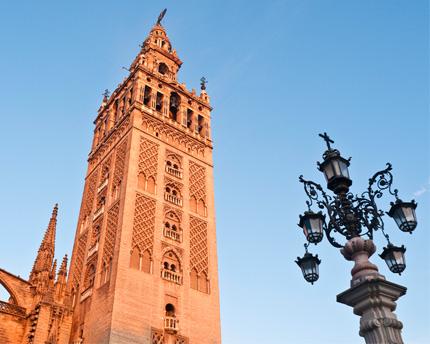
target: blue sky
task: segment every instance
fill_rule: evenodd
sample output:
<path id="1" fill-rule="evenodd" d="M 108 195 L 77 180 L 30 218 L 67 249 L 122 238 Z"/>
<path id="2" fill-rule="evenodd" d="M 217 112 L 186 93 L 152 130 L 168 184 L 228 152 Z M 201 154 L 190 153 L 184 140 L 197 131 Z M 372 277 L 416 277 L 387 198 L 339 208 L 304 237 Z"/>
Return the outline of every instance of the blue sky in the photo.
<path id="1" fill-rule="evenodd" d="M 392 243 L 406 246 L 407 268 L 402 276 L 393 275 L 376 253 L 371 259 L 389 281 L 408 287 L 407 294 L 398 301 L 397 316 L 404 323 L 403 338 L 406 343 L 430 343 L 429 216 L 429 10 L 427 1 L 302 1 L 187 1 L 140 1 L 8 2 L 1 5 L 0 16 L 1 134 L 3 195 L 0 199 L 1 233 L 0 267 L 27 278 L 54 205 L 59 202 L 56 258 L 71 253 L 86 171 L 86 159 L 91 145 L 93 125 L 105 89 L 114 90 L 127 74 L 123 67 L 131 64 L 162 9 L 169 9 L 162 23 L 183 64 L 177 80 L 197 89 L 202 75 L 208 79 L 207 89 L 213 107 L 212 124 L 222 330 L 223 344 L 260 343 L 364 343 L 358 335 L 359 319 L 349 307 L 336 303 L 336 295 L 349 287 L 351 265 L 326 240 L 310 249 L 322 259 L 320 280 L 312 286 L 304 280 L 294 260 L 303 254 L 304 237 L 297 225 L 298 217 L 306 208 L 306 199 L 298 175 L 324 184 L 324 176 L 315 168 L 326 146 L 317 134 L 326 131 L 346 158 L 352 156 L 350 174 L 353 180 L 351 192 L 362 193 L 370 177 L 388 162 L 393 163 L 394 185 L 404 201 L 414 198 L 418 203 L 419 226 L 413 236 L 401 233 L 390 218 L 384 218 Z M 374 238 L 380 254 L 386 243 L 380 232 Z M 380 199 L 380 208 L 388 210 L 391 196 Z"/>

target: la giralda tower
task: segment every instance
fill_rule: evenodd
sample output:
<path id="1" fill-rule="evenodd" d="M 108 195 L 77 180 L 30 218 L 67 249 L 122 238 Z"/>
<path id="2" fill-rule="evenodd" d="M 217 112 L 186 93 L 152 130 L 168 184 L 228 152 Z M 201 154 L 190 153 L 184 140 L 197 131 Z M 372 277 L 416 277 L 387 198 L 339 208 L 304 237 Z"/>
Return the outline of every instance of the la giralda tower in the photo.
<path id="1" fill-rule="evenodd" d="M 210 114 L 211 109 L 203 78 L 200 94 L 187 90 L 184 83 L 178 83 L 177 73 L 182 64 L 161 23 L 165 10 L 142 45 L 142 49 L 129 68 L 129 74 L 110 96 L 107 91 L 94 123 L 95 128 L 76 233 L 67 288 L 71 296 L 73 317 L 70 342 L 90 344 L 112 343 L 185 344 L 221 344 L 217 257 Z"/>

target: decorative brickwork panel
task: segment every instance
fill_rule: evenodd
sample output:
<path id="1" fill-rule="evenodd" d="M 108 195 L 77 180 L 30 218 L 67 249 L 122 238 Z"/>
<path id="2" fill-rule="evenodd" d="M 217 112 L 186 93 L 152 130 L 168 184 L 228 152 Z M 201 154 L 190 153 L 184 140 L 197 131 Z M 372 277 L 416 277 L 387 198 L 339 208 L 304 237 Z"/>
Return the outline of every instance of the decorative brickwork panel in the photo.
<path id="1" fill-rule="evenodd" d="M 112 153 L 105 161 L 103 164 L 101 173 L 100 182 L 102 182 L 107 178 L 109 177 L 109 172 L 111 168 L 112 158 Z"/>
<path id="2" fill-rule="evenodd" d="M 111 260 L 113 256 L 115 243 L 116 235 L 118 224 L 119 207 L 120 205 L 118 201 L 108 212 L 106 231 L 103 250 L 103 256 L 102 261 L 108 265 L 109 261 Z"/>
<path id="3" fill-rule="evenodd" d="M 182 156 L 179 155 L 171 151 L 167 150 L 166 151 L 166 158 L 170 156 L 174 156 L 179 162 L 180 163 L 182 164 Z"/>
<path id="4" fill-rule="evenodd" d="M 97 187 L 96 182 L 97 184 L 98 169 L 94 171 L 93 172 L 87 181 L 86 185 L 86 189 L 84 192 L 84 198 L 82 204 L 83 205 L 82 210 L 81 217 L 89 216 L 90 212 L 91 212 L 96 192 Z"/>
<path id="5" fill-rule="evenodd" d="M 192 216 L 190 216 L 190 270 L 195 268 L 198 273 L 204 272 L 208 275 L 208 257 L 207 234 L 207 224 L 206 222 Z"/>
<path id="6" fill-rule="evenodd" d="M 113 177 L 113 182 L 112 186 L 115 187 L 119 185 L 123 177 L 125 163 L 127 144 L 128 139 L 126 138 L 118 147 L 116 152 L 116 156 L 115 167 Z"/>
<path id="7" fill-rule="evenodd" d="M 153 330 L 152 333 L 152 340 L 151 344 L 163 344 L 165 343 L 164 338 L 164 333 L 162 331 L 156 330 L 158 331 Z"/>
<path id="8" fill-rule="evenodd" d="M 182 184 L 177 182 L 170 178 L 166 177 L 164 177 L 164 184 L 167 185 L 171 185 L 171 186 L 176 188 L 182 193 L 183 186 Z"/>
<path id="9" fill-rule="evenodd" d="M 85 258 L 85 250 L 87 242 L 88 232 L 88 231 L 85 233 L 79 238 L 78 243 L 78 247 L 76 252 L 75 267 L 73 277 L 73 285 L 75 285 L 79 284 L 83 265 Z"/>
<path id="10" fill-rule="evenodd" d="M 178 218 L 181 223 L 182 221 L 182 216 L 183 212 L 176 208 L 170 206 L 166 204 L 163 205 L 163 210 L 164 214 L 167 214 L 169 212 L 173 212 Z"/>
<path id="11" fill-rule="evenodd" d="M 203 200 L 206 204 L 206 181 L 205 168 L 191 161 L 189 163 L 190 183 L 189 181 L 190 189 L 190 197 L 194 196 L 198 200 Z"/>
<path id="12" fill-rule="evenodd" d="M 137 246 L 142 253 L 147 249 L 152 256 L 153 250 L 154 233 L 155 219 L 155 211 L 156 201 L 137 193 L 136 194 L 135 210 L 134 219 L 132 241 L 132 248 Z"/>
<path id="13" fill-rule="evenodd" d="M 155 181 L 157 176 L 158 158 L 158 151 L 159 145 L 142 137 L 141 136 L 140 140 L 139 164 L 138 165 L 138 173 L 143 173 L 147 179 L 152 176 Z"/>

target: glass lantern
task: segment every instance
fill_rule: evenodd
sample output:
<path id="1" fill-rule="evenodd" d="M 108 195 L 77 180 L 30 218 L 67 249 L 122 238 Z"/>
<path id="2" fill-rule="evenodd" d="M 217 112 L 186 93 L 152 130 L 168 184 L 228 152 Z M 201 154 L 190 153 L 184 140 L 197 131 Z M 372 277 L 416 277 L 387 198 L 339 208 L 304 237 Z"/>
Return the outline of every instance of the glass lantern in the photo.
<path id="1" fill-rule="evenodd" d="M 299 215 L 300 219 L 298 226 L 302 228 L 305 235 L 308 241 L 308 242 L 316 244 L 322 241 L 323 235 L 323 229 L 325 221 L 325 215 L 323 215 L 321 211 L 317 213 L 315 213 L 310 210 L 309 211 L 305 211 L 304 215 Z"/>
<path id="2" fill-rule="evenodd" d="M 417 205 L 413 199 L 411 202 L 403 202 L 402 200 L 398 199 L 395 204 L 391 202 L 391 206 L 392 206 L 390 210 L 387 214 L 394 219 L 397 225 L 401 231 L 406 232 L 412 233 L 417 226 L 417 220 L 415 210 Z"/>
<path id="3" fill-rule="evenodd" d="M 319 264 L 322 262 L 318 259 L 318 255 L 314 256 L 310 253 L 306 252 L 303 258 L 298 257 L 296 263 L 298 264 L 302 271 L 305 280 L 313 285 L 314 282 L 318 280 L 319 276 Z"/>
<path id="4" fill-rule="evenodd" d="M 319 170 L 324 173 L 327 183 L 327 187 L 331 190 L 336 193 L 342 191 L 347 192 L 352 184 L 352 182 L 349 176 L 348 166 L 350 165 L 349 161 L 340 156 L 337 150 L 335 155 L 332 151 L 331 154 L 324 157 L 324 161 L 319 166 Z"/>
<path id="5" fill-rule="evenodd" d="M 383 249 L 383 253 L 379 256 L 386 261 L 387 265 L 391 272 L 395 273 L 399 273 L 399 276 L 404 271 L 406 267 L 405 258 L 404 254 L 406 250 L 403 244 L 402 247 L 397 247 L 389 243 L 386 248 Z"/>

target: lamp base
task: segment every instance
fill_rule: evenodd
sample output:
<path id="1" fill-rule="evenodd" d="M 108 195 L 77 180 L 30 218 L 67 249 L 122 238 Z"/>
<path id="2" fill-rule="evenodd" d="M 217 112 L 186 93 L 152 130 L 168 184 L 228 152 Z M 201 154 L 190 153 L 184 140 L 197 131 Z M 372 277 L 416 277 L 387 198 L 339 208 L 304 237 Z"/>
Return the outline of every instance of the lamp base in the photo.
<path id="1" fill-rule="evenodd" d="M 370 274 L 368 275 L 361 275 L 359 279 L 355 279 L 355 285 L 337 296 L 337 302 L 353 307 L 354 314 L 361 316 L 360 321 L 360 328 L 359 335 L 365 338 L 366 344 L 403 344 L 401 333 L 403 325 L 392 311 L 395 311 L 397 305 L 395 301 L 406 293 L 407 288 L 385 280 L 384 277 L 376 274 Z"/>

